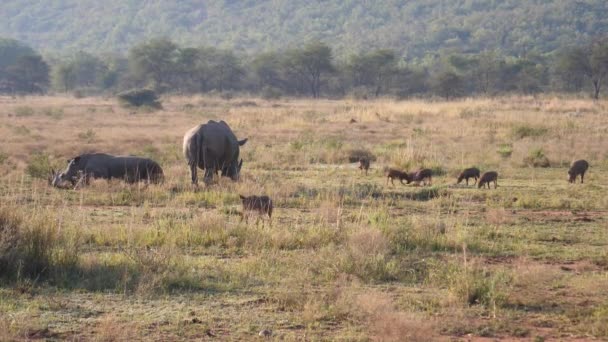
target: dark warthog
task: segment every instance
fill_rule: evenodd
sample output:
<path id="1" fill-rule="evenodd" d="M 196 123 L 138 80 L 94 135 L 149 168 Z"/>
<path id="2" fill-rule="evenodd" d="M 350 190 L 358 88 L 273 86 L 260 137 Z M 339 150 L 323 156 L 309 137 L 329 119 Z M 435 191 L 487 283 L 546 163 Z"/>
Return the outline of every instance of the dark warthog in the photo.
<path id="1" fill-rule="evenodd" d="M 359 169 L 363 171 L 361 172 L 365 171 L 366 176 L 367 175 L 370 168 L 370 161 L 368 158 L 362 157 L 359 160 Z"/>
<path id="2" fill-rule="evenodd" d="M 431 185 L 432 179 L 432 170 L 430 169 L 420 169 L 422 170 L 415 171 L 411 173 L 410 174 L 410 182 L 414 182 L 418 185 L 419 185 L 421 181 L 425 186 L 427 185 Z M 428 184 L 427 182 L 426 180 L 428 180 Z"/>
<path id="3" fill-rule="evenodd" d="M 468 187 L 468 182 L 470 178 L 474 178 L 476 183 L 480 175 L 480 170 L 474 167 L 472 168 L 468 168 L 462 171 L 459 175 L 457 180 L 457 184 L 461 184 L 462 180 L 466 180 L 466 183 Z"/>
<path id="4" fill-rule="evenodd" d="M 389 181 L 389 179 L 394 186 L 394 179 L 398 179 L 404 185 L 403 180 L 406 180 L 407 184 L 409 184 L 411 180 L 409 175 L 405 172 L 399 170 L 393 169 L 388 169 L 384 172 L 387 178 L 387 186 Z"/>
<path id="5" fill-rule="evenodd" d="M 159 164 L 150 159 L 132 156 L 114 156 L 102 153 L 93 153 L 81 155 L 69 160 L 67 168 L 62 173 L 54 173 L 51 184 L 56 187 L 61 187 L 63 183 L 69 182 L 74 186 L 79 182 L 89 183 L 90 178 L 117 179 L 122 179 L 129 183 L 133 183 L 141 181 L 156 183 L 161 183 L 164 179 L 163 171 Z"/>
<path id="6" fill-rule="evenodd" d="M 193 184 L 198 184 L 197 167 L 205 170 L 204 180 L 205 184 L 210 184 L 214 175 L 219 170 L 223 176 L 227 176 L 235 181 L 239 179 L 240 172 L 242 165 L 242 158 L 239 163 L 240 146 L 244 145 L 247 141 L 247 139 L 239 141 L 234 134 L 228 125 L 223 121 L 218 122 L 211 120 L 208 123 L 199 125 L 191 129 L 184 135 L 183 146 L 183 152 L 190 168 L 192 181 Z"/>
<path id="7" fill-rule="evenodd" d="M 570 169 L 568 171 L 568 181 L 571 183 L 575 183 L 576 181 L 577 176 L 580 175 L 581 177 L 581 183 L 584 183 L 584 176 L 589 166 L 588 162 L 584 160 L 578 160 L 574 162 L 571 165 Z"/>
<path id="8" fill-rule="evenodd" d="M 242 201 L 243 209 L 243 217 L 247 217 L 246 212 L 249 211 L 257 211 L 261 215 L 268 215 L 269 218 L 271 218 L 273 209 L 273 203 L 271 199 L 267 196 L 251 196 L 247 197 L 245 196 L 239 195 Z"/>
<path id="9" fill-rule="evenodd" d="M 496 190 L 497 186 L 497 181 L 498 173 L 494 171 L 487 171 L 489 172 L 484 172 L 479 179 L 478 184 L 478 188 L 485 187 L 483 186 L 487 184 L 488 189 L 490 189 L 490 183 L 494 182 L 495 188 Z"/>

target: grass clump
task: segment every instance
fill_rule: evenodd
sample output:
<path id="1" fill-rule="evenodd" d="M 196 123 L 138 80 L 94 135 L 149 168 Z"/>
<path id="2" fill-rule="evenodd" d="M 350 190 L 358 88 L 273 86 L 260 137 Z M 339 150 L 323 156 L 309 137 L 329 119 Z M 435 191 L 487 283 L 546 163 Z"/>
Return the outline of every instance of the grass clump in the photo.
<path id="1" fill-rule="evenodd" d="M 12 279 L 19 280 L 24 277 L 31 279 L 43 279 L 53 275 L 59 275 L 72 268 L 77 264 L 79 252 L 77 239 L 68 237 L 66 234 L 60 235 L 57 221 L 45 212 L 39 212 L 32 216 L 26 217 L 21 211 L 5 207 L 0 210 L 0 265 L 1 275 L 6 279 Z"/>

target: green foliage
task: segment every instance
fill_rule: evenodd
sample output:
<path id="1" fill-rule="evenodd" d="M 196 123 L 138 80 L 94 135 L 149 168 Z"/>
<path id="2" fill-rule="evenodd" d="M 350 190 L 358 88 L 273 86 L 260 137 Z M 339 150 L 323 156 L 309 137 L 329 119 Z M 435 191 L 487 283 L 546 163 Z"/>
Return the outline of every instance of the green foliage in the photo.
<path id="1" fill-rule="evenodd" d="M 134 89 L 117 94 L 119 100 L 123 105 L 130 106 L 139 107 L 146 106 L 152 108 L 161 108 L 162 106 L 155 91 L 148 89 Z"/>
<path id="2" fill-rule="evenodd" d="M 39 152 L 34 154 L 30 159 L 27 166 L 26 170 L 27 174 L 34 178 L 47 179 L 50 173 L 52 168 L 48 153 L 47 154 Z"/>
<path id="3" fill-rule="evenodd" d="M 497 152 L 500 156 L 504 158 L 508 158 L 512 155 L 513 149 L 512 144 L 500 144 L 498 149 Z"/>
<path id="4" fill-rule="evenodd" d="M 549 52 L 574 40 L 587 40 L 595 35 L 606 32 L 608 21 L 605 15 L 608 4 L 601 0 L 524 2 L 513 0 L 499 1 L 483 0 L 479 1 L 447 2 L 438 0 L 386 1 L 379 3 L 356 0 L 345 4 L 341 1 L 305 2 L 259 0 L 238 2 L 221 0 L 168 2 L 159 0 L 110 1 L 72 0 L 24 3 L 18 0 L 7 0 L 0 3 L 0 13 L 6 13 L 0 24 L 0 35 L 27 37 L 32 45 L 49 50 L 124 51 L 151 35 L 168 37 L 192 46 L 199 46 L 202 41 L 212 46 L 223 46 L 241 51 L 256 52 L 282 48 L 292 43 L 322 37 L 343 54 L 373 48 L 398 47 L 399 52 L 415 58 L 425 58 L 427 52 L 442 48 L 466 51 L 501 50 L 513 55 L 523 55 L 532 51 Z"/>
<path id="5" fill-rule="evenodd" d="M 0 71 L 10 66 L 15 64 L 19 59 L 25 56 L 30 56 L 36 54 L 34 50 L 30 47 L 16 40 L 12 39 L 0 38 Z"/>

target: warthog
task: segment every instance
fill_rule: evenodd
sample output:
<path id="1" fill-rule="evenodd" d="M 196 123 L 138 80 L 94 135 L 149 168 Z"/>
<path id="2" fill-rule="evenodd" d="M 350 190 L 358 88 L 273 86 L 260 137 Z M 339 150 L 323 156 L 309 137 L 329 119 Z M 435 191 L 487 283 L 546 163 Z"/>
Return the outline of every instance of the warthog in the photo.
<path id="1" fill-rule="evenodd" d="M 494 171 L 487 171 L 489 172 L 484 172 L 479 179 L 478 184 L 478 188 L 484 187 L 485 188 L 486 183 L 488 188 L 489 190 L 490 188 L 490 183 L 493 182 L 495 186 L 495 190 L 497 187 L 497 181 L 498 173 Z"/>
<path id="2" fill-rule="evenodd" d="M 389 179 L 394 186 L 394 179 L 398 179 L 404 185 L 403 180 L 406 180 L 407 184 L 409 184 L 411 180 L 410 176 L 405 172 L 398 170 L 390 168 L 385 171 L 385 174 L 387 178 L 387 186 L 389 181 Z"/>
<path id="3" fill-rule="evenodd" d="M 183 144 L 183 152 L 190 168 L 192 183 L 198 185 L 197 167 L 205 170 L 204 180 L 205 184 L 211 184 L 214 174 L 221 170 L 222 176 L 228 176 L 234 181 L 238 180 L 243 161 L 239 159 L 240 147 L 246 143 L 248 139 L 238 140 L 226 122 L 222 121 L 218 122 L 211 120 L 206 123 L 192 128 L 184 135 Z"/>
<path id="4" fill-rule="evenodd" d="M 359 168 L 362 172 L 365 171 L 366 176 L 370 167 L 370 161 L 368 158 L 362 157 L 359 160 Z"/>
<path id="5" fill-rule="evenodd" d="M 246 196 L 239 195 L 242 201 L 243 209 L 243 217 L 247 217 L 246 212 L 251 211 L 257 211 L 261 215 L 267 215 L 271 219 L 273 208 L 273 203 L 271 199 L 267 196 L 254 196 L 256 195 L 246 197 Z"/>
<path id="6" fill-rule="evenodd" d="M 415 182 L 418 186 L 419 185 L 421 181 L 425 186 L 427 185 L 431 185 L 432 181 L 432 170 L 428 169 L 420 169 L 422 170 L 415 171 L 411 173 L 410 174 L 410 181 L 407 183 L 411 182 Z M 428 184 L 427 182 L 426 180 L 428 180 Z"/>
<path id="7" fill-rule="evenodd" d="M 581 177 L 581 183 L 584 183 L 584 176 L 589 166 L 588 162 L 585 160 L 578 160 L 574 162 L 573 162 L 570 167 L 568 171 L 568 181 L 571 183 L 575 183 L 576 181 L 577 176 L 580 175 Z"/>
<path id="8" fill-rule="evenodd" d="M 161 183 L 164 179 L 163 169 L 154 161 L 150 159 L 132 156 L 114 156 L 102 153 L 91 153 L 81 155 L 69 160 L 67 168 L 61 173 L 54 172 L 51 184 L 56 187 L 61 187 L 66 182 L 70 182 L 73 186 L 82 181 L 85 185 L 89 183 L 90 178 L 117 179 L 122 179 L 129 183 L 133 183 L 143 181 L 154 183 Z"/>
<path id="9" fill-rule="evenodd" d="M 468 168 L 462 171 L 459 175 L 457 180 L 457 184 L 461 184 L 462 180 L 466 180 L 466 184 L 468 187 L 468 185 L 469 178 L 474 178 L 476 183 L 480 175 L 480 170 L 474 167 L 472 168 Z"/>

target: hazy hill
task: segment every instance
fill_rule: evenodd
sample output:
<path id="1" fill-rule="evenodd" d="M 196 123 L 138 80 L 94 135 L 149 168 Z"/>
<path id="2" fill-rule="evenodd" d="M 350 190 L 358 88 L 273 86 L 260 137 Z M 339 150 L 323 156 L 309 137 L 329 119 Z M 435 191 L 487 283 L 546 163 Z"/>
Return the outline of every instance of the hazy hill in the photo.
<path id="1" fill-rule="evenodd" d="M 474 52 L 485 49 L 499 48 L 509 54 L 521 54 L 528 51 L 550 52 L 561 46 L 586 40 L 596 35 L 608 32 L 608 2 L 604 0 L 400 0 L 371 1 L 367 0 L 320 0 L 300 1 L 278 0 L 1 0 L 0 5 L 0 36 L 15 38 L 42 50 L 61 52 L 69 52 L 82 49 L 94 52 L 125 51 L 134 44 L 153 37 L 165 36 L 181 44 L 194 45 L 210 45 L 250 52 L 294 46 L 305 40 L 320 39 L 335 47 L 339 54 L 370 48 L 395 48 L 410 57 L 423 57 L 426 53 L 446 48 Z"/>

